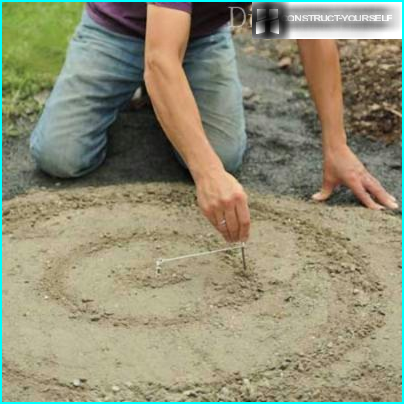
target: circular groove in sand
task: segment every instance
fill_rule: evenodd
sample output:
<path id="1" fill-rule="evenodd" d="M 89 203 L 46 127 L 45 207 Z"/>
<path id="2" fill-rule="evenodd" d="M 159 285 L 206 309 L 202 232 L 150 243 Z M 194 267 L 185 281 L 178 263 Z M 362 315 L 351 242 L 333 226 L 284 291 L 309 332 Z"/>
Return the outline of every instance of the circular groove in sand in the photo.
<path id="1" fill-rule="evenodd" d="M 120 312 L 120 308 L 108 314 L 95 294 L 90 296 L 94 301 L 84 302 L 85 298 L 77 284 L 71 283 L 71 276 L 76 276 L 80 282 L 82 274 L 76 271 L 83 262 L 99 258 L 110 249 L 120 243 L 122 261 L 130 262 L 134 238 L 141 245 L 148 237 L 147 223 L 142 224 L 135 235 L 125 228 L 124 221 L 115 229 L 111 229 L 107 240 L 96 232 L 87 238 L 75 241 L 63 250 L 54 250 L 41 265 L 42 271 L 33 274 L 37 290 L 50 296 L 48 304 L 57 306 L 78 317 L 73 320 L 78 328 L 82 324 L 97 328 L 101 327 L 119 329 L 128 333 L 133 327 L 160 330 L 162 326 L 179 330 L 198 325 L 212 326 L 212 321 L 223 321 L 229 313 L 239 313 L 245 322 L 256 321 L 257 326 L 264 327 L 266 322 L 282 327 L 284 322 L 296 320 L 295 311 L 302 313 L 301 321 L 305 321 L 308 310 L 294 301 L 293 294 L 301 292 L 306 278 L 316 281 L 315 276 L 322 277 L 322 283 L 330 287 L 330 298 L 345 302 L 344 310 L 333 311 L 331 300 L 329 322 L 321 324 L 321 320 L 311 331 L 311 335 L 333 342 L 335 347 L 333 355 L 313 355 L 317 347 L 310 343 L 304 354 L 306 358 L 314 358 L 320 364 L 331 362 L 350 347 L 350 343 L 338 344 L 338 333 L 343 333 L 342 324 L 358 335 L 368 335 L 379 324 L 379 320 L 369 311 L 362 311 L 360 317 L 352 300 L 348 299 L 347 284 L 366 285 L 365 290 L 369 296 L 375 296 L 377 279 L 373 273 L 367 272 L 359 250 L 353 248 L 339 235 L 329 230 L 320 228 L 302 213 L 299 220 L 264 199 L 258 204 L 252 204 L 252 210 L 258 230 L 255 246 L 259 258 L 249 255 L 249 264 L 253 272 L 250 277 L 244 277 L 234 268 L 240 265 L 238 256 L 221 256 L 202 265 L 204 270 L 213 264 L 221 267 L 221 275 L 226 275 L 218 285 L 212 284 L 213 273 L 203 272 L 202 293 L 206 293 L 212 300 L 209 306 L 196 307 L 184 314 L 179 310 L 166 314 L 150 313 L 146 315 Z M 94 200 L 90 194 L 76 206 L 77 202 L 53 195 L 29 200 L 21 206 L 12 201 L 8 204 L 11 213 L 6 217 L 4 226 L 6 241 L 17 255 L 18 241 L 31 239 L 36 235 L 46 238 L 46 229 L 57 229 L 62 219 L 74 209 L 82 212 L 76 223 L 85 218 L 88 209 L 108 208 L 117 213 L 121 207 L 131 212 L 147 208 L 151 210 L 164 208 L 163 216 L 170 213 L 175 217 L 162 225 L 163 230 L 157 230 L 158 242 L 162 244 L 161 254 L 173 253 L 164 243 L 171 244 L 169 229 L 174 223 L 178 211 L 193 223 L 188 234 L 174 236 L 184 250 L 190 238 L 196 233 L 207 231 L 196 227 L 203 221 L 193 208 L 173 207 L 164 203 L 156 190 L 150 199 L 144 198 L 141 204 L 122 194 L 114 194 L 107 189 L 94 193 L 99 199 Z M 154 260 L 143 260 L 139 275 L 132 271 L 116 271 L 100 285 L 111 284 L 119 291 L 134 290 L 143 293 L 159 293 L 178 285 L 187 288 L 200 274 L 180 268 L 167 268 L 167 274 L 177 273 L 176 280 L 164 275 L 159 280 L 146 274 Z M 273 276 L 263 269 L 266 264 L 275 270 L 275 265 L 272 261 L 281 262 L 282 256 L 276 257 L 273 239 L 279 238 L 279 248 L 283 244 L 292 249 L 302 261 L 286 276 Z M 192 345 L 191 354 L 200 360 L 216 362 L 206 352 Z M 262 307 L 267 302 L 273 302 L 272 295 L 288 303 L 278 312 L 272 307 Z M 213 248 L 219 242 L 214 240 L 209 242 L 198 242 L 193 248 Z M 251 366 L 250 374 L 265 371 L 265 365 Z M 340 251 L 344 251 L 345 268 L 339 268 Z M 272 238 L 265 234 L 267 229 L 278 233 Z M 230 279 L 232 290 L 222 287 Z M 315 297 L 307 296 L 304 301 L 316 301 Z M 212 330 L 220 335 L 222 329 L 213 327 Z M 251 292 L 240 296 L 242 289 Z M 184 191 L 184 198 L 189 197 L 189 191 Z M 6 238 L 14 234 L 14 241 Z M 288 244 L 288 236 L 295 239 Z M 294 354 L 287 354 L 293 362 Z M 265 261 L 269 253 L 271 262 Z M 258 323 L 257 316 L 265 320 Z M 35 212 L 47 212 L 36 216 Z M 93 267 L 92 274 L 98 274 Z M 35 219 L 32 227 L 32 214 Z M 102 291 L 106 295 L 109 289 Z M 108 203 L 99 200 L 104 198 Z"/>

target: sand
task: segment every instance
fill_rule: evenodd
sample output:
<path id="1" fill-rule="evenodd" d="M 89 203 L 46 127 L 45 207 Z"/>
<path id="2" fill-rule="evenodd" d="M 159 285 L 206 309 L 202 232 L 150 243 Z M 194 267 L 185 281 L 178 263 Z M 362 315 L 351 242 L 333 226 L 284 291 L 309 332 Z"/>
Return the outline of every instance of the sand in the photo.
<path id="1" fill-rule="evenodd" d="M 251 193 L 252 235 L 246 249 L 247 271 L 243 270 L 240 252 L 236 251 L 164 264 L 160 276 L 155 273 L 155 260 L 227 246 L 198 211 L 192 186 L 176 183 L 148 185 L 126 185 L 58 191 L 36 190 L 3 203 L 3 401 L 213 401 L 399 401 L 401 394 L 401 218 L 385 213 L 375 213 L 359 207 L 327 207 L 288 198 Z"/>

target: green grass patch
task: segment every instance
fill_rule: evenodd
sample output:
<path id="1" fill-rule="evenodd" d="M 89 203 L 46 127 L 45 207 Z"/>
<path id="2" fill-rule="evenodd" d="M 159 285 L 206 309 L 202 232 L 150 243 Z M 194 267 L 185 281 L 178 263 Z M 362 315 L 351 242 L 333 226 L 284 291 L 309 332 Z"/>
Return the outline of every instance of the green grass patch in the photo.
<path id="1" fill-rule="evenodd" d="M 3 124 L 20 118 L 24 115 L 32 115 L 42 106 L 34 100 L 34 95 L 43 90 L 51 87 L 62 66 L 69 40 L 80 19 L 83 8 L 83 3 L 75 3 L 59 2 L 51 3 L 47 2 L 27 3 L 3 3 L 3 11 L 2 15 L 3 23 L 2 29 L 3 41 L 3 65 L 2 86 L 3 102 L 2 108 L 3 116 Z"/>

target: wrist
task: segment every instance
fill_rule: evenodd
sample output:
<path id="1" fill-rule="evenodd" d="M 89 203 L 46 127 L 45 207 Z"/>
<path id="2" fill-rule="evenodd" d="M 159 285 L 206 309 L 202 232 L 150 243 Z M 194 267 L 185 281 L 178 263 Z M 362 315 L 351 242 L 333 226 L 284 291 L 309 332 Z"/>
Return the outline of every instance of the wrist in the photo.
<path id="1" fill-rule="evenodd" d="M 205 159 L 202 161 L 198 161 L 198 159 L 193 160 L 193 162 L 189 164 L 189 169 L 192 177 L 193 177 L 195 184 L 202 182 L 207 179 L 224 173 L 225 171 L 224 167 L 220 159 L 216 156 L 212 157 L 214 158 L 209 159 Z"/>
<path id="2" fill-rule="evenodd" d="M 344 130 L 335 132 L 327 131 L 323 131 L 323 137 L 322 146 L 324 155 L 332 155 L 340 153 L 346 151 L 347 147 L 348 149 L 347 138 L 346 134 Z"/>

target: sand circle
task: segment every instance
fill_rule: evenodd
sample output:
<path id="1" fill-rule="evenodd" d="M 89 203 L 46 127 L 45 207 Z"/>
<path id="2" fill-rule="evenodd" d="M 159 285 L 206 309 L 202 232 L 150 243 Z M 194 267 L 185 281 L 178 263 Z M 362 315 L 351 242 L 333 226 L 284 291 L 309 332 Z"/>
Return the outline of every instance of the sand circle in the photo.
<path id="1" fill-rule="evenodd" d="M 100 237 L 96 235 L 94 239 L 88 238 L 85 243 L 63 253 L 59 251 L 47 267 L 43 282 L 47 294 L 67 306 L 77 315 L 92 321 L 109 321 L 116 325 L 131 325 L 168 326 L 195 321 L 202 321 L 204 317 L 212 315 L 217 309 L 224 307 L 236 307 L 260 298 L 262 290 L 253 270 L 254 263 L 246 274 L 241 269 L 241 258 L 240 251 L 223 252 L 215 256 L 192 258 L 162 265 L 161 273 L 156 273 L 156 258 L 161 257 L 175 257 L 181 252 L 191 251 L 192 244 L 192 235 L 166 229 L 153 231 L 139 230 L 132 231 L 133 225 L 111 230 Z M 194 251 L 208 251 L 220 245 L 216 237 L 209 233 L 194 244 Z M 149 213 L 163 221 L 164 214 L 158 208 L 148 207 Z M 166 224 L 175 228 L 175 221 Z M 198 223 L 190 223 L 192 229 Z"/>
<path id="2" fill-rule="evenodd" d="M 285 358 L 292 363 L 298 355 L 311 356 L 320 345 L 338 338 L 333 331 L 343 322 L 359 327 L 370 319 L 362 314 L 361 321 L 356 321 L 352 303 L 347 298 L 346 282 L 363 263 L 357 250 L 350 251 L 344 238 L 320 227 L 293 203 L 283 208 L 275 198 L 256 199 L 251 205 L 254 222 L 251 240 L 247 248 L 248 273 L 243 272 L 239 251 L 180 261 L 164 265 L 160 277 L 155 274 L 155 260 L 160 257 L 169 257 L 223 247 L 223 243 L 194 206 L 192 189 L 177 185 L 172 188 L 153 186 L 108 187 L 95 190 L 33 194 L 8 203 L 3 232 L 4 267 L 7 275 L 4 284 L 3 304 L 14 307 L 5 314 L 6 361 L 17 368 L 22 366 L 27 353 L 37 362 L 52 361 L 56 366 L 44 369 L 43 377 L 56 376 L 58 380 L 70 380 L 80 373 L 93 382 L 134 379 L 139 383 L 158 383 L 163 386 L 214 383 L 218 376 L 228 378 L 238 372 L 248 375 L 282 364 Z M 24 303 L 12 306 L 15 296 L 24 296 Z M 344 267 L 337 263 L 341 261 L 339 254 L 344 254 Z M 24 320 L 19 323 L 12 321 L 15 315 Z M 361 275 L 368 284 L 373 281 Z"/>

